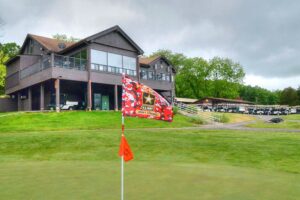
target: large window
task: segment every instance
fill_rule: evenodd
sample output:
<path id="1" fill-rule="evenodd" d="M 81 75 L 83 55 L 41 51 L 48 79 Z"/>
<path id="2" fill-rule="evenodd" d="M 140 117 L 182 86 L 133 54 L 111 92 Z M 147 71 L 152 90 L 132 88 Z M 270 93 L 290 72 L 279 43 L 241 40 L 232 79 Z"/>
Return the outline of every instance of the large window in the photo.
<path id="1" fill-rule="evenodd" d="M 93 63 L 103 65 L 107 65 L 107 53 L 102 51 L 94 50 L 92 48 L 91 53 L 91 63 Z"/>
<path id="2" fill-rule="evenodd" d="M 132 70 L 136 70 L 136 59 L 131 57 L 123 56 L 123 68 Z"/>
<path id="3" fill-rule="evenodd" d="M 124 73 L 129 75 L 136 76 L 136 58 L 125 56 L 123 56 L 118 54 L 110 53 L 91 49 L 91 68 L 94 70 L 107 72 L 116 73 Z"/>
<path id="4" fill-rule="evenodd" d="M 122 68 L 122 56 L 117 54 L 109 53 L 108 54 L 108 65 L 114 67 Z"/>

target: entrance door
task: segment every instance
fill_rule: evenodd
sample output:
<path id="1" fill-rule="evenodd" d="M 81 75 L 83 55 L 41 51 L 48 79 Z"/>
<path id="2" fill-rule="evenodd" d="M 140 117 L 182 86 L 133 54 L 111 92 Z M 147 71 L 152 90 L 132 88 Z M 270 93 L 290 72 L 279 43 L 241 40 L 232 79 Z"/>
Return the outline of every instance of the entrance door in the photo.
<path id="1" fill-rule="evenodd" d="M 109 110 L 109 96 L 105 95 L 103 95 L 102 98 L 102 110 Z"/>
<path id="2" fill-rule="evenodd" d="M 101 94 L 99 93 L 94 93 L 94 109 L 96 110 L 100 110 L 101 108 Z"/>

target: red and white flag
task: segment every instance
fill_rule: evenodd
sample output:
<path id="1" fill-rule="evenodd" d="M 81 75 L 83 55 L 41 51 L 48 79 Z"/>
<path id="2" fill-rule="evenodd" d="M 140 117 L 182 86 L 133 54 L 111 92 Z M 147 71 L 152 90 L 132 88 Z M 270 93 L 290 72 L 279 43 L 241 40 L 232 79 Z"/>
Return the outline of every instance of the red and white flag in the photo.
<path id="1" fill-rule="evenodd" d="M 160 95 L 155 91 L 149 87 L 131 79 L 123 75 L 122 82 L 123 89 L 122 98 L 122 112 L 124 116 L 138 117 L 143 118 L 148 118 L 167 121 L 171 122 L 173 119 L 173 114 L 172 107 L 169 102 Z"/>
<path id="2" fill-rule="evenodd" d="M 124 117 L 126 116 L 155 119 L 167 121 L 172 122 L 173 118 L 173 114 L 172 107 L 166 99 L 165 99 L 155 91 L 149 87 L 131 79 L 123 74 L 122 81 L 122 135 L 119 153 L 119 156 L 123 157 L 124 161 L 128 161 L 133 159 L 133 154 L 127 141 L 124 134 Z"/>

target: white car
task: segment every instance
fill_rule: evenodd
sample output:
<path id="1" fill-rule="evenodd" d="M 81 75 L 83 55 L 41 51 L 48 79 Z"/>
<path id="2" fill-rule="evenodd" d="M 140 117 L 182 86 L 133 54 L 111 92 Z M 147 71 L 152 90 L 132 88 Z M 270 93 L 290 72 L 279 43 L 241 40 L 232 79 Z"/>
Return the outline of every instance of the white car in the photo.
<path id="1" fill-rule="evenodd" d="M 75 106 L 78 106 L 78 102 L 72 101 L 66 101 L 66 104 L 62 106 L 62 108 L 60 109 L 65 110 L 73 110 Z"/>
<path id="2" fill-rule="evenodd" d="M 291 109 L 290 110 L 290 114 L 296 114 L 297 112 L 298 111 L 294 108 L 293 108 Z"/>

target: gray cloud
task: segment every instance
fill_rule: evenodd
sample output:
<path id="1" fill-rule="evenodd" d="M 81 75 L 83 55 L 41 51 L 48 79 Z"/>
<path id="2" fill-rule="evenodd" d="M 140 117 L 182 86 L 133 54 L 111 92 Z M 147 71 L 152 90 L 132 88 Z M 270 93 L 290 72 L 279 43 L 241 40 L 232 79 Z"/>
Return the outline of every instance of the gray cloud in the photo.
<path id="1" fill-rule="evenodd" d="M 8 0 L 0 0 L 1 11 L 0 16 L 5 22 L 4 30 L 0 39 L 5 42 L 12 41 L 22 42 L 28 32 L 50 36 L 56 33 L 64 33 L 77 37 L 84 37 L 114 25 L 118 24 L 149 54 L 155 50 L 163 48 L 186 54 L 190 56 L 201 56 L 209 59 L 215 56 L 226 56 L 240 62 L 245 68 L 247 73 L 268 78 L 284 78 L 300 76 L 300 11 L 300 1 L 290 1 L 268 0 L 262 1 L 254 0 L 250 1 L 234 0 L 218 1 L 214 0 L 208 1 L 200 0 L 180 1 L 138 0 L 112 1 L 108 0 L 72 1 L 64 0 L 45 1 L 31 0 L 15 2 Z"/>

